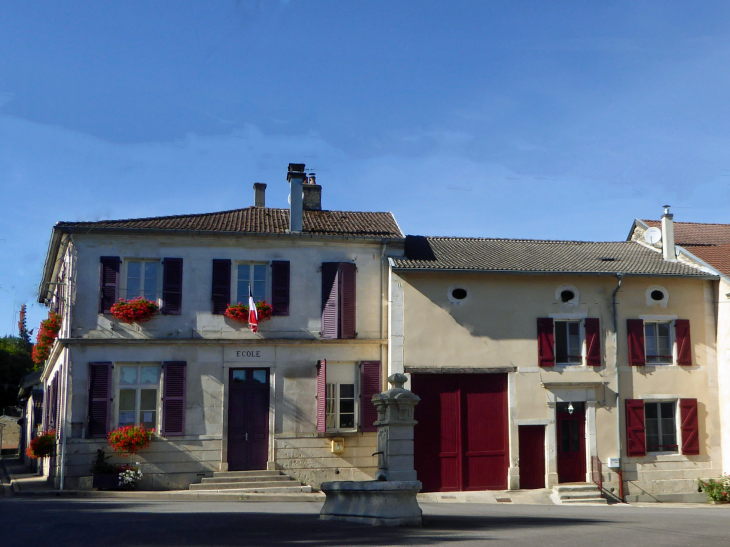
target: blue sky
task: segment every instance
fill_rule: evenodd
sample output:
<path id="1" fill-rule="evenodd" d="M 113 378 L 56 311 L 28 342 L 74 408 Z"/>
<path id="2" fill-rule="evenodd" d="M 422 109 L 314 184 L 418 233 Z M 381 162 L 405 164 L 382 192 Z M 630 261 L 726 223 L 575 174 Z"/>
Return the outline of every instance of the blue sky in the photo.
<path id="1" fill-rule="evenodd" d="M 676 221 L 729 222 L 730 183 L 730 2 L 489 2 L 371 1 L 61 2 L 53 1 L 0 3 L 0 335 L 15 332 L 14 315 L 22 301 L 30 306 L 29 327 L 35 327 L 46 311 L 35 302 L 51 228 L 58 220 L 92 220 L 215 211 L 252 205 L 254 181 L 267 182 L 267 205 L 285 207 L 288 191 L 285 174 L 288 162 L 303 162 L 319 175 L 325 209 L 393 211 L 405 232 L 414 234 L 595 240 L 623 240 L 634 218 L 658 218 L 663 204 L 672 203 Z"/>

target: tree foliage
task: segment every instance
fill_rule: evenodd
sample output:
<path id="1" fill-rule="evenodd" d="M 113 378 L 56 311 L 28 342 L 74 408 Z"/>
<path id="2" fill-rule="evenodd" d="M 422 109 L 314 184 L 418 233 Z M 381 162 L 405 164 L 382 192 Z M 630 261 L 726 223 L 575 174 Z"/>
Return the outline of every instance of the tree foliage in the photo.
<path id="1" fill-rule="evenodd" d="M 32 360 L 30 348 L 26 341 L 18 337 L 13 337 L 7 336 L 0 338 L 0 411 L 4 408 L 15 406 L 19 386 L 20 378 L 34 371 L 34 365 Z"/>

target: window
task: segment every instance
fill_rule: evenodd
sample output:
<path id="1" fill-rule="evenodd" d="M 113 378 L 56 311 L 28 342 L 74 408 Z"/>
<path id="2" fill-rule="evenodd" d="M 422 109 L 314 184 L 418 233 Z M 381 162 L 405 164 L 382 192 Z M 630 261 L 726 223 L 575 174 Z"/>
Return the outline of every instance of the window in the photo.
<path id="1" fill-rule="evenodd" d="M 349 339 L 356 338 L 356 268 L 354 263 L 322 263 L 322 299 L 321 316 L 322 320 L 321 335 L 322 339 Z"/>
<path id="2" fill-rule="evenodd" d="M 161 269 L 159 260 L 128 260 L 126 263 L 126 298 L 130 299 L 138 297 L 143 297 L 148 300 L 153 301 L 157 301 L 160 293 L 160 273 Z"/>
<path id="3" fill-rule="evenodd" d="M 673 361 L 672 348 L 672 331 L 670 322 L 644 322 L 645 337 L 646 359 L 647 364 L 671 364 Z"/>
<path id="4" fill-rule="evenodd" d="M 565 365 L 574 364 L 582 365 L 582 346 L 581 325 L 580 321 L 555 321 L 555 334 L 556 364 L 561 364 Z"/>
<path id="5" fill-rule="evenodd" d="M 326 388 L 326 430 L 331 431 L 356 430 L 356 407 L 355 364 L 329 364 L 327 369 Z"/>
<path id="6" fill-rule="evenodd" d="M 118 381 L 118 426 L 137 425 L 143 425 L 147 428 L 157 428 L 157 417 L 159 397 L 160 369 L 159 365 L 142 364 L 138 365 L 123 365 L 118 367 L 119 372 Z"/>
<path id="7" fill-rule="evenodd" d="M 248 302 L 249 286 L 250 285 L 253 297 L 255 302 L 266 300 L 267 290 L 267 264 L 245 263 L 239 263 L 234 265 L 234 277 L 236 280 L 236 292 L 234 300 L 236 302 L 245 304 Z"/>
<path id="8" fill-rule="evenodd" d="M 652 402 L 644 401 L 646 445 L 647 452 L 654 452 L 677 451 L 676 417 L 675 402 Z"/>

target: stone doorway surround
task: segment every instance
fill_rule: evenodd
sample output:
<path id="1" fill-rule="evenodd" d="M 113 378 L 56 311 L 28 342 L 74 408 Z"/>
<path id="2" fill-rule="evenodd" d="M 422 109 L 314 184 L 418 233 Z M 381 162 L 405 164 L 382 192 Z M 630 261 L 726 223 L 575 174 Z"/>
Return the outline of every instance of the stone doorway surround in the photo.
<path id="1" fill-rule="evenodd" d="M 591 482 L 591 457 L 597 455 L 596 412 L 596 407 L 605 400 L 604 391 L 606 381 L 593 381 L 591 382 L 543 382 L 543 386 L 547 391 L 548 421 L 546 431 L 546 482 L 548 489 L 558 484 L 558 454 L 556 425 L 557 421 L 557 403 L 582 402 L 585 406 L 585 432 L 586 482 Z"/>

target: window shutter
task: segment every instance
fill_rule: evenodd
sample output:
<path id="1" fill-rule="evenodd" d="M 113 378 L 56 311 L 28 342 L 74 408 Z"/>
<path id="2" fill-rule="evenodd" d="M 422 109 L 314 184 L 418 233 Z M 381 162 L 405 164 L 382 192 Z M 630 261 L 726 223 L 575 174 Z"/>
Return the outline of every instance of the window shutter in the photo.
<path id="1" fill-rule="evenodd" d="M 628 343 L 629 364 L 632 366 L 646 366 L 644 333 L 644 322 L 640 319 L 627 319 Z"/>
<path id="2" fill-rule="evenodd" d="M 585 335 L 586 339 L 586 364 L 589 366 L 601 366 L 601 360 L 600 327 L 600 323 L 598 318 L 586 318 L 584 322 Z"/>
<path id="3" fill-rule="evenodd" d="M 683 366 L 692 366 L 692 348 L 690 336 L 690 325 L 689 320 L 681 319 L 677 319 L 675 322 L 675 328 L 677 348 L 677 364 Z"/>
<path id="4" fill-rule="evenodd" d="M 317 369 L 316 392 L 316 407 L 317 411 L 316 416 L 317 431 L 323 433 L 326 431 L 326 360 L 318 360 Z"/>
<path id="5" fill-rule="evenodd" d="M 289 316 L 290 291 L 290 261 L 272 261 L 272 304 L 274 316 Z"/>
<path id="6" fill-rule="evenodd" d="M 99 313 L 106 313 L 110 312 L 112 305 L 116 303 L 118 296 L 118 291 L 120 268 L 121 259 L 117 257 L 104 256 L 100 258 L 100 298 Z"/>
<path id="7" fill-rule="evenodd" d="M 321 337 L 325 339 L 334 339 L 338 338 L 339 296 L 338 270 L 339 263 L 322 263 L 322 306 Z"/>
<path id="8" fill-rule="evenodd" d="M 553 318 L 537 318 L 538 344 L 538 362 L 539 366 L 555 366 L 554 341 Z"/>
<path id="9" fill-rule="evenodd" d="M 680 409 L 681 429 L 682 441 L 682 453 L 685 455 L 699 455 L 700 451 L 697 399 L 679 399 Z"/>
<path id="10" fill-rule="evenodd" d="M 626 399 L 626 423 L 627 445 L 627 456 L 646 456 L 645 428 L 644 409 L 644 402 L 640 399 Z"/>
<path id="11" fill-rule="evenodd" d="M 225 313 L 227 307 L 230 302 L 231 282 L 231 259 L 213 259 L 212 282 L 212 314 L 221 315 Z"/>
<path id="12" fill-rule="evenodd" d="M 112 364 L 109 362 L 102 362 L 98 363 L 89 363 L 88 378 L 88 400 L 89 406 L 88 411 L 87 438 L 105 438 L 109 430 L 110 414 L 110 409 L 112 397 L 111 388 L 112 390 Z"/>
<path id="13" fill-rule="evenodd" d="M 178 362 L 163 362 L 164 379 L 162 403 L 162 436 L 169 436 L 184 435 L 185 429 L 186 362 L 182 361 Z"/>
<path id="14" fill-rule="evenodd" d="M 377 411 L 375 406 L 372 402 L 372 397 L 381 392 L 381 373 L 382 367 L 380 361 L 361 362 L 360 369 L 361 376 L 360 387 L 361 394 L 360 409 L 361 420 L 360 421 L 361 431 L 366 432 L 378 431 L 374 423 L 377 419 Z"/>
<path id="15" fill-rule="evenodd" d="M 169 315 L 181 315 L 182 295 L 183 263 L 183 258 L 163 258 L 163 276 L 162 313 Z"/>
<path id="16" fill-rule="evenodd" d="M 340 288 L 341 292 L 340 323 L 340 338 L 345 339 L 352 339 L 356 337 L 356 266 L 352 263 L 340 263 Z"/>

